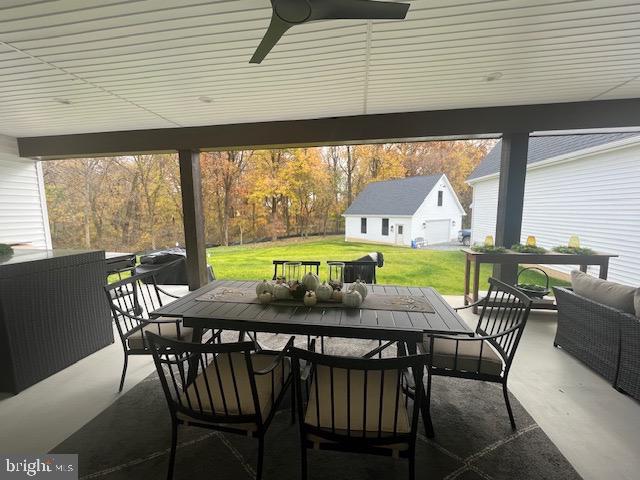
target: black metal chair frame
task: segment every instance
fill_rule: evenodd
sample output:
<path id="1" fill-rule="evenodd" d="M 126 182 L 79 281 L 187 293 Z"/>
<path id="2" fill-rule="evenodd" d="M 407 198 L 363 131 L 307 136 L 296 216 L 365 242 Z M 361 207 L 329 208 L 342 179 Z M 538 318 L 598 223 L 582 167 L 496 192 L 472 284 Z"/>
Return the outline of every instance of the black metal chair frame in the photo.
<path id="1" fill-rule="evenodd" d="M 344 268 L 345 282 L 349 283 L 358 279 L 362 280 L 365 270 L 370 270 L 372 279 L 371 284 L 377 284 L 376 271 L 378 267 L 378 262 L 374 260 L 337 261 L 329 260 L 327 263 L 337 262 L 344 263 L 345 267 Z M 351 274 L 351 278 L 347 276 Z"/>
<path id="2" fill-rule="evenodd" d="M 278 407 L 292 382 L 291 370 L 285 377 L 284 361 L 289 349 L 293 344 L 294 338 L 290 338 L 283 351 L 274 351 L 260 350 L 254 342 L 205 344 L 174 341 L 148 332 L 146 335 L 171 415 L 172 428 L 171 447 L 167 478 L 173 479 L 179 425 L 186 425 L 251 436 L 258 439 L 258 459 L 256 479 L 260 480 L 262 475 L 264 451 L 264 437 Z M 250 385 L 253 405 L 253 413 L 243 413 L 237 386 L 237 379 L 231 358 L 231 353 L 240 353 L 244 356 Z M 237 400 L 238 414 L 229 413 L 218 363 L 219 355 L 228 355 L 233 383 L 233 391 L 227 394 Z M 271 375 L 271 397 L 272 407 L 267 417 L 263 419 L 256 384 L 256 376 Z M 274 356 L 273 362 L 266 369 L 254 370 L 251 357 L 252 351 Z M 211 391 L 211 385 L 218 385 L 224 411 L 216 411 Z M 203 376 L 207 391 L 200 391 L 195 381 L 199 372 Z M 256 430 L 249 430 L 233 426 L 247 423 L 256 424 Z M 211 378 L 204 370 L 211 366 L 215 368 L 216 375 Z M 196 398 L 192 400 L 191 395 L 184 393 L 193 384 Z M 292 424 L 295 420 L 295 402 L 292 397 L 291 408 Z M 276 379 L 275 370 L 279 365 L 283 365 L 281 378 Z M 281 390 L 275 399 L 275 381 L 280 381 Z M 211 406 L 211 412 L 203 410 L 203 404 Z"/>
<path id="3" fill-rule="evenodd" d="M 123 348 L 124 354 L 124 362 L 118 391 L 122 392 L 128 366 L 128 359 L 130 355 L 150 355 L 151 353 L 146 342 L 146 338 L 142 335 L 143 348 L 130 348 L 128 340 L 131 336 L 137 334 L 147 325 L 156 325 L 159 335 L 163 324 L 176 324 L 176 331 L 180 337 L 181 320 L 177 319 L 150 318 L 148 314 L 163 306 L 162 295 L 175 299 L 181 298 L 160 288 L 156 283 L 154 271 L 132 276 L 105 286 L 104 289 Z M 220 340 L 219 331 L 211 338 Z"/>
<path id="4" fill-rule="evenodd" d="M 481 305 L 483 307 L 475 330 L 476 336 L 472 337 L 440 335 L 429 335 L 429 345 L 428 352 L 434 352 L 434 344 L 436 339 L 442 339 L 456 342 L 453 369 L 443 368 L 433 365 L 432 353 L 428 353 L 427 373 L 426 414 L 430 417 L 424 421 L 431 423 L 430 414 L 430 407 L 432 376 L 444 376 L 477 380 L 498 383 L 502 385 L 503 394 L 511 426 L 515 431 L 516 425 L 509 399 L 507 386 L 508 376 L 515 354 L 529 316 L 532 300 L 521 291 L 494 278 L 489 278 L 489 290 L 486 297 L 475 303 L 464 307 L 456 308 L 456 311 Z M 481 342 L 478 357 L 477 368 L 473 371 L 458 369 L 458 350 L 461 342 Z M 485 345 L 487 341 L 501 358 L 504 364 L 501 374 L 494 375 L 481 372 L 483 350 Z"/>
<path id="5" fill-rule="evenodd" d="M 301 264 L 303 272 L 301 273 L 305 274 L 308 272 L 316 273 L 314 274 L 319 275 L 319 270 L 321 263 L 320 261 L 299 261 Z M 298 260 L 273 260 L 274 272 L 272 280 L 276 280 L 280 276 L 285 276 L 284 267 L 284 263 L 289 262 L 296 261 Z"/>
<path id="6" fill-rule="evenodd" d="M 415 478 L 415 446 L 420 403 L 423 390 L 422 377 L 427 357 L 426 355 L 415 355 L 392 358 L 377 359 L 333 356 L 295 348 L 289 349 L 292 360 L 294 381 L 301 439 L 302 479 L 307 480 L 307 449 L 315 447 L 313 442 L 307 438 L 308 434 L 327 440 L 317 445 L 320 449 L 392 456 L 392 450 L 383 446 L 397 444 L 407 444 L 408 448 L 399 452 L 398 456 L 409 459 L 409 480 Z M 376 432 L 365 428 L 361 431 L 351 430 L 351 385 L 349 379 L 352 371 L 364 371 L 363 406 L 363 427 L 367 426 L 367 380 L 369 372 L 381 372 L 377 435 L 371 436 L 366 433 Z M 332 429 L 305 424 L 305 415 L 317 366 L 324 366 L 330 368 Z M 383 411 L 384 371 L 398 371 L 395 404 L 394 431 L 390 434 L 381 432 Z M 347 430 L 342 432 L 335 428 L 334 369 L 347 370 Z M 408 380 L 413 376 L 416 380 L 416 393 L 410 419 L 410 433 L 397 432 L 397 414 L 401 391 L 406 393 Z M 317 382 L 315 382 L 316 411 L 319 425 L 320 405 Z M 405 394 L 404 402 L 406 407 L 409 396 Z"/>

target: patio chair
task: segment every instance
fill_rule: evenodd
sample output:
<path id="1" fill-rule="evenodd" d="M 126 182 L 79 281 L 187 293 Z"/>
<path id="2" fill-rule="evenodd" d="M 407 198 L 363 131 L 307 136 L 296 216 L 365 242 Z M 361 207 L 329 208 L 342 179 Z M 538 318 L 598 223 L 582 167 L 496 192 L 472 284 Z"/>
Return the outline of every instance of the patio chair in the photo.
<path id="1" fill-rule="evenodd" d="M 312 272 L 319 276 L 319 269 L 321 262 L 319 261 L 300 261 L 302 269 L 301 274 L 302 276 L 308 272 Z M 288 262 L 292 262 L 292 260 L 273 260 L 274 272 L 272 280 L 275 280 L 279 277 L 285 276 L 284 264 Z"/>
<path id="2" fill-rule="evenodd" d="M 502 386 L 504 398 L 511 426 L 515 431 L 516 425 L 509 399 L 507 385 L 508 375 L 531 308 L 531 299 L 521 291 L 494 278 L 489 278 L 489 292 L 485 298 L 473 304 L 455 310 L 459 310 L 481 305 L 482 309 L 473 337 L 437 335 L 430 335 L 426 337 L 422 347 L 429 356 L 427 367 L 426 419 L 425 424 L 430 423 L 429 408 L 430 404 L 432 376 L 445 376 L 500 383 Z"/>
<path id="3" fill-rule="evenodd" d="M 133 355 L 151 355 L 144 333 L 150 331 L 170 338 L 182 340 L 192 340 L 192 329 L 182 326 L 181 319 L 168 317 L 150 318 L 150 313 L 164 305 L 166 301 L 180 298 L 162 289 L 157 285 L 155 275 L 152 271 L 144 274 L 135 275 L 108 285 L 104 287 L 112 314 L 124 351 L 124 363 L 118 392 L 122 392 L 128 365 L 128 356 Z M 219 332 L 211 338 L 219 340 Z"/>
<path id="4" fill-rule="evenodd" d="M 285 356 L 293 341 L 292 337 L 282 351 L 256 351 L 256 345 L 252 342 L 213 344 L 187 343 L 171 340 L 147 331 L 146 335 L 171 415 L 171 446 L 167 478 L 173 478 L 179 425 L 193 426 L 258 438 L 258 459 L 256 479 L 260 480 L 262 476 L 265 434 L 278 406 L 291 383 L 290 360 Z M 292 423 L 295 419 L 294 403 L 292 399 Z"/>
<path id="5" fill-rule="evenodd" d="M 423 389 L 421 380 L 426 360 L 426 355 L 416 355 L 393 358 L 375 359 L 330 356 L 296 348 L 291 348 L 299 424 L 301 436 L 302 472 L 303 480 L 307 479 L 307 452 L 308 448 L 386 455 L 395 458 L 407 458 L 409 462 L 409 479 L 413 480 L 415 473 L 415 448 L 419 406 Z M 410 402 L 405 392 L 409 369 L 418 382 L 416 402 Z"/>
<path id="6" fill-rule="evenodd" d="M 381 268 L 384 264 L 384 258 L 382 252 L 373 252 L 369 254 L 352 261 L 338 261 L 344 264 L 344 283 L 352 283 L 358 280 L 368 284 L 376 284 L 376 269 Z M 332 259 L 326 262 L 329 263 L 334 262 Z"/>

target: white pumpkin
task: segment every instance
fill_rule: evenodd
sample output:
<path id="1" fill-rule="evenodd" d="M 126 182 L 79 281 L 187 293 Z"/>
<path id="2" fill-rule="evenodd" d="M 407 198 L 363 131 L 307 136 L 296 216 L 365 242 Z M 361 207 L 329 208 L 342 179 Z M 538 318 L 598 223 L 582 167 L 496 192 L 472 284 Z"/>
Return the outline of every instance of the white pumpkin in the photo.
<path id="1" fill-rule="evenodd" d="M 316 294 L 312 291 L 308 291 L 305 295 L 303 300 L 305 305 L 310 307 L 311 306 L 315 305 L 317 302 L 317 298 Z"/>
<path id="2" fill-rule="evenodd" d="M 262 293 L 258 295 L 258 300 L 259 298 L 260 303 L 264 304 L 268 304 L 272 301 L 273 297 L 273 295 L 271 293 L 267 292 L 262 292 Z"/>
<path id="3" fill-rule="evenodd" d="M 331 297 L 334 300 L 338 302 L 342 302 L 343 298 L 343 292 L 339 290 L 334 290 Z"/>
<path id="4" fill-rule="evenodd" d="M 259 296 L 263 293 L 268 293 L 273 294 L 273 290 L 274 286 L 270 283 L 265 280 L 262 281 L 264 282 L 259 283 L 256 287 L 256 295 Z"/>
<path id="5" fill-rule="evenodd" d="M 302 280 L 302 282 L 307 290 L 314 291 L 316 290 L 320 283 L 319 277 L 315 274 L 311 272 L 307 272 L 304 276 Z"/>
<path id="6" fill-rule="evenodd" d="M 365 284 L 359 280 L 355 280 L 357 281 L 355 282 L 351 285 L 350 290 L 359 292 L 362 297 L 363 301 L 366 297 L 368 292 L 367 289 L 366 284 Z"/>
<path id="7" fill-rule="evenodd" d="M 316 296 L 318 301 L 328 301 L 331 299 L 333 292 L 333 288 L 325 282 L 324 282 L 315 289 Z"/>
<path id="8" fill-rule="evenodd" d="M 286 283 L 282 283 L 274 286 L 273 295 L 276 300 L 279 300 L 290 299 L 291 296 L 289 287 Z"/>
<path id="9" fill-rule="evenodd" d="M 354 290 L 349 290 L 351 291 L 344 292 L 342 296 L 342 303 L 346 306 L 352 308 L 356 308 L 360 306 L 362 302 L 362 297 L 359 292 Z"/>

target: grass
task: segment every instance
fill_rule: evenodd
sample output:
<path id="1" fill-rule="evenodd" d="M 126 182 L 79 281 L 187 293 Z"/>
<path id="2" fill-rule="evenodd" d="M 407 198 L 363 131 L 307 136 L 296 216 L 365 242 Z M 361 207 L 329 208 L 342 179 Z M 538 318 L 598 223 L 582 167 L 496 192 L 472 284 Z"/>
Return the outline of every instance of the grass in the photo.
<path id="1" fill-rule="evenodd" d="M 212 248 L 207 250 L 207 261 L 211 264 L 218 279 L 237 279 L 242 280 L 271 279 L 273 272 L 272 259 L 291 260 L 318 260 L 322 262 L 320 275 L 323 280 L 328 276 L 326 260 L 353 260 L 373 251 L 381 251 L 384 256 L 384 266 L 377 271 L 377 283 L 424 286 L 432 286 L 443 294 L 462 295 L 464 287 L 464 254 L 459 251 L 417 250 L 400 247 L 349 242 L 345 242 L 341 237 L 325 237 L 320 239 L 298 240 L 290 240 L 250 245 Z M 521 278 L 521 282 L 543 285 L 545 280 L 541 274 L 534 272 L 526 272 Z M 491 274 L 491 265 L 483 265 L 481 271 L 481 291 L 488 288 L 486 281 Z M 564 281 L 552 278 L 551 285 L 568 285 Z"/>

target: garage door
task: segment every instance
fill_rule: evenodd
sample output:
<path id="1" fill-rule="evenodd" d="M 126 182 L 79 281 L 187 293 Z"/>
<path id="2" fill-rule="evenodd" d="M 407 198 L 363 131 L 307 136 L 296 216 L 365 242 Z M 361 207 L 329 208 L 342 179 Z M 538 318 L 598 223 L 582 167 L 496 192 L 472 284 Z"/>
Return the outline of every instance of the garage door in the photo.
<path id="1" fill-rule="evenodd" d="M 427 221 L 425 231 L 425 239 L 428 244 L 445 243 L 450 241 L 450 220 L 448 219 L 446 220 L 441 220 Z"/>

